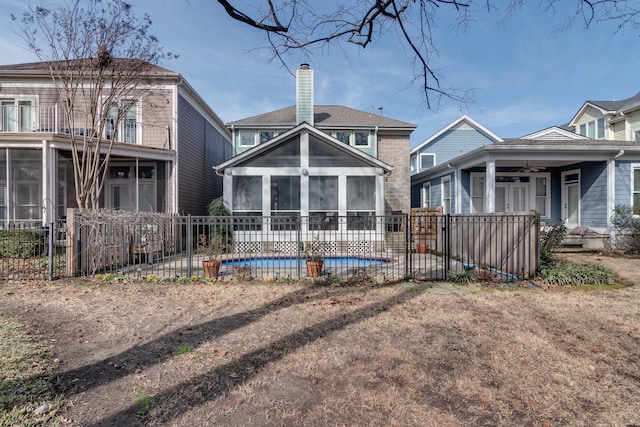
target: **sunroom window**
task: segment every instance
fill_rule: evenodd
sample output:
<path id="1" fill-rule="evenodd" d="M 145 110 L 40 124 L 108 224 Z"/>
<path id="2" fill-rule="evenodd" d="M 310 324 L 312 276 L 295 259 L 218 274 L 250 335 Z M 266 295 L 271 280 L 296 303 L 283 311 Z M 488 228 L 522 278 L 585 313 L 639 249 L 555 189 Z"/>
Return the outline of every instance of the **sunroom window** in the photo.
<path id="1" fill-rule="evenodd" d="M 347 176 L 347 228 L 351 230 L 371 230 L 375 229 L 375 204 L 376 184 L 374 176 Z"/>

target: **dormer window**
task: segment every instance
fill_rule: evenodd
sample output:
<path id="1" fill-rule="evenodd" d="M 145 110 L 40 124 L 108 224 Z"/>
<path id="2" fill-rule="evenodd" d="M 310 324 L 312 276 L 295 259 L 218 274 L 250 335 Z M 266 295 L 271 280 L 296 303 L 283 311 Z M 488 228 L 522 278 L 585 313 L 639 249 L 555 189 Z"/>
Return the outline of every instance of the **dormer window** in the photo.
<path id="1" fill-rule="evenodd" d="M 597 139 L 604 139 L 605 133 L 605 122 L 604 117 L 584 123 L 580 124 L 578 133 L 583 136 L 590 138 Z"/>

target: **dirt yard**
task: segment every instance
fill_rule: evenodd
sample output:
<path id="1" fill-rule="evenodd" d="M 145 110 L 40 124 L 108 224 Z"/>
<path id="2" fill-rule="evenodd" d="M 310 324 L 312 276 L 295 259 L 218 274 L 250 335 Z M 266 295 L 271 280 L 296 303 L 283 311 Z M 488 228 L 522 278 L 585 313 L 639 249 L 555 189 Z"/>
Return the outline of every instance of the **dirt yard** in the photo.
<path id="1" fill-rule="evenodd" d="M 52 348 L 52 360 L 68 388 L 63 406 L 55 414 L 62 425 L 87 426 L 341 426 L 640 426 L 640 260 L 584 255 L 572 257 L 613 267 L 634 286 L 609 291 L 513 290 L 403 283 L 390 286 L 317 286 L 250 282 L 245 284 L 194 284 L 100 283 L 79 280 L 49 283 L 0 283 L 0 313 L 28 322 L 40 331 Z"/>

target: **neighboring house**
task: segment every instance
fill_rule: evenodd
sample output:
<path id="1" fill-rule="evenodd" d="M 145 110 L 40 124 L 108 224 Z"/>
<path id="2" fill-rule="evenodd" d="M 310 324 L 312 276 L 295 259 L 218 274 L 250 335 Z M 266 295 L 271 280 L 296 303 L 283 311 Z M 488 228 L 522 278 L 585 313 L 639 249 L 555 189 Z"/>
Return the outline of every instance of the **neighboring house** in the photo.
<path id="1" fill-rule="evenodd" d="M 564 221 L 569 229 L 577 233 L 589 232 L 607 234 L 612 231 L 610 219 L 617 204 L 634 205 L 634 211 L 640 213 L 640 145 L 632 141 L 587 138 L 569 131 L 567 127 L 553 127 L 515 139 L 487 138 L 487 130 L 464 115 L 413 150 L 417 153 L 426 147 L 439 160 L 433 167 L 421 170 L 412 175 L 412 207 L 443 206 L 446 213 L 474 213 L 515 212 L 535 210 L 540 214 L 542 221 L 549 223 Z M 461 154 L 451 157 L 451 147 L 463 150 Z"/>
<path id="2" fill-rule="evenodd" d="M 232 152 L 231 135 L 220 119 L 179 73 L 149 64 L 153 78 L 144 101 L 123 98 L 120 102 L 135 103 L 120 129 L 106 129 L 103 139 L 114 141 L 107 177 L 100 199 L 100 207 L 129 210 L 176 213 L 205 214 L 207 205 L 212 199 L 222 194 L 222 179 L 213 172 L 212 167 L 230 157 Z M 0 66 L 0 222 L 49 222 L 66 216 L 66 208 L 76 206 L 69 132 L 82 133 L 87 129 L 69 129 L 63 118 L 62 101 L 43 62 Z"/>
<path id="3" fill-rule="evenodd" d="M 239 215 L 290 216 L 380 216 L 394 212 L 408 212 L 410 207 L 409 147 L 411 134 L 417 125 L 375 114 L 335 105 L 314 105 L 313 71 L 304 63 L 296 73 L 296 105 L 229 123 L 232 134 L 236 156 L 218 166 L 217 171 L 224 175 L 224 190 L 225 200 L 232 212 Z"/>
<path id="4" fill-rule="evenodd" d="M 444 164 L 458 156 L 481 146 L 503 140 L 483 126 L 468 115 L 461 115 L 459 118 L 411 150 L 410 154 L 411 174 L 415 174 L 433 167 L 439 164 Z"/>
<path id="5" fill-rule="evenodd" d="M 634 141 L 640 141 L 640 92 L 634 96 L 620 101 L 586 101 L 570 122 L 568 125 L 574 128 L 576 133 L 590 138 L 599 139 Z"/>

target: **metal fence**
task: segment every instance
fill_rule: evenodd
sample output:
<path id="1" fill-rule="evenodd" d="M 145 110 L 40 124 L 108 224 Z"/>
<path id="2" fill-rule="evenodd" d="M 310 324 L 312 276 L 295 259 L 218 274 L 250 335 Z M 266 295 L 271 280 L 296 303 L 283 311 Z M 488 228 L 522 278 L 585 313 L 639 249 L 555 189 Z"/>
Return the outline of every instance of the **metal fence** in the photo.
<path id="1" fill-rule="evenodd" d="M 372 216 L 368 215 L 338 216 L 235 216 L 231 217 L 187 216 L 100 210 L 83 212 L 70 210 L 66 222 L 42 227 L 25 224 L 8 226 L 0 230 L 0 279 L 54 279 L 66 276 L 88 276 L 98 274 L 121 275 L 139 279 L 170 279 L 210 277 L 222 280 L 245 280 L 250 278 L 279 281 L 314 279 L 337 281 L 369 281 L 384 282 L 412 278 L 418 280 L 444 280 L 459 272 L 472 272 L 501 281 L 517 281 L 535 277 L 539 264 L 539 217 L 536 213 L 471 215 L 444 215 L 432 210 L 413 210 L 411 215 Z M 313 269 L 313 260 L 322 261 L 322 265 Z"/>
<path id="2" fill-rule="evenodd" d="M 40 223 L 21 222 L 19 223 L 0 223 L 0 280 L 21 279 L 54 280 L 66 275 L 66 254 L 65 250 L 66 234 L 66 227 L 63 222 L 53 223 L 43 227 Z"/>
<path id="3" fill-rule="evenodd" d="M 420 280 L 446 280 L 453 272 L 482 270 L 483 274 L 496 276 L 500 280 L 516 281 L 533 277 L 538 267 L 539 217 L 534 213 L 503 215 L 446 215 L 423 212 L 385 216 L 356 215 L 350 216 L 235 216 L 231 217 L 187 216 L 99 211 L 76 213 L 68 218 L 67 275 L 122 274 L 139 278 L 184 278 L 210 276 L 223 280 L 255 278 L 281 281 L 319 277 L 326 280 L 355 281 L 373 280 L 379 282 L 413 278 Z M 322 266 L 316 271 L 309 265 L 311 260 L 322 260 Z"/>

